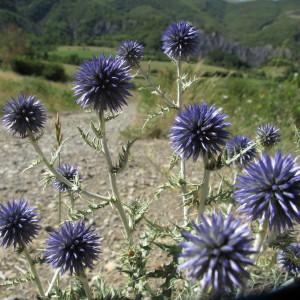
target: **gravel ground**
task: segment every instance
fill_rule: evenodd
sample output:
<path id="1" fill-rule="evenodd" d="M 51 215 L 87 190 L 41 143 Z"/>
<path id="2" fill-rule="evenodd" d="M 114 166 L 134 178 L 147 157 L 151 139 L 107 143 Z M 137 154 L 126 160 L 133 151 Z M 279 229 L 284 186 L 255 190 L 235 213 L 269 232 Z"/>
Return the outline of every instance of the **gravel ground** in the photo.
<path id="1" fill-rule="evenodd" d="M 43 228 L 38 239 L 34 241 L 30 248 L 33 255 L 41 255 L 48 228 L 57 226 L 57 195 L 51 186 L 43 189 L 40 180 L 44 169 L 41 165 L 22 173 L 23 169 L 27 167 L 36 157 L 30 144 L 25 140 L 10 137 L 1 127 L 0 132 L 0 143 L 1 147 L 0 156 L 1 165 L 0 172 L 1 177 L 0 186 L 0 201 L 25 197 L 33 205 L 39 207 Z M 179 196 L 173 192 L 164 193 L 159 200 L 155 200 L 154 194 L 157 186 L 166 181 L 160 169 L 168 165 L 171 153 L 168 141 L 164 140 L 142 140 L 136 142 L 132 148 L 130 160 L 126 168 L 120 175 L 118 179 L 119 190 L 123 201 L 127 203 L 138 198 L 153 200 L 150 207 L 148 216 L 163 224 L 180 220 L 182 215 Z M 76 126 L 88 129 L 92 113 L 83 113 L 61 114 L 63 136 L 69 138 L 63 149 L 61 160 L 78 166 L 86 189 L 103 194 L 109 191 L 107 172 L 104 157 L 97 154 L 83 142 L 78 133 Z M 103 238 L 103 242 L 101 259 L 93 270 L 88 272 L 89 279 L 98 273 L 114 286 L 121 284 L 124 277 L 117 269 L 120 255 L 123 245 L 122 225 L 116 212 L 112 207 L 107 207 L 93 214 L 91 221 L 95 226 L 97 231 Z M 135 117 L 135 105 L 131 104 L 117 119 L 110 121 L 107 127 L 109 143 L 112 150 L 112 156 L 116 158 L 124 141 L 120 140 L 119 131 L 132 123 Z M 7 249 L 0 248 L 0 281 L 19 276 L 26 272 L 26 263 L 22 256 L 17 256 L 11 248 Z M 0 299 L 28 299 L 32 299 L 34 287 L 31 283 L 19 287 L 7 288 L 0 287 Z M 51 147 L 55 142 L 53 125 L 55 120 L 55 116 L 50 116 L 44 135 L 40 141 L 41 147 L 49 157 Z M 194 181 L 199 181 L 201 165 L 190 163 L 189 168 L 189 178 Z M 45 285 L 51 277 L 52 270 L 47 266 L 42 266 L 39 270 Z M 153 266 L 158 266 L 165 262 L 164 256 L 158 254 L 153 259 Z M 86 199 L 82 198 L 76 203 L 77 207 L 86 207 Z M 139 230 L 143 231 L 143 225 Z"/>

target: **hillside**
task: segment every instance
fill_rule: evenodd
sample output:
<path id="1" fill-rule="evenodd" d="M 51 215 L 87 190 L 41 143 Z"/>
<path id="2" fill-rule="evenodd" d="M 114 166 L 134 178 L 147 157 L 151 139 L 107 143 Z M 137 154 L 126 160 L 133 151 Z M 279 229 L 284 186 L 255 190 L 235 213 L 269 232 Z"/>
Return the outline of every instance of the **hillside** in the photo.
<path id="1" fill-rule="evenodd" d="M 115 46 L 118 41 L 129 37 L 141 40 L 146 44 L 148 49 L 158 49 L 161 32 L 171 21 L 182 19 L 189 20 L 206 31 L 217 31 L 228 39 L 252 46 L 270 44 L 292 48 L 296 53 L 300 48 L 300 5 L 299 0 L 288 0 L 276 1 L 272 0 L 246 1 L 201 0 L 91 0 L 87 1 L 71 0 L 0 0 L 0 28 L 4 28 L 9 24 L 16 24 L 24 29 L 37 35 L 46 42 L 62 44 L 77 44 L 82 43 L 106 46 Z"/>

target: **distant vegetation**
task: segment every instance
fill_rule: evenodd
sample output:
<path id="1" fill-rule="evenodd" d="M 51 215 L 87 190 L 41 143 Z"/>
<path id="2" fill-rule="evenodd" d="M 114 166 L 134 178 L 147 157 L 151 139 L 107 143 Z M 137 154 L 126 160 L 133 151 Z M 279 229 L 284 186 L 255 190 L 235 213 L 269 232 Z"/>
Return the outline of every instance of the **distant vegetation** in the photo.
<path id="1" fill-rule="evenodd" d="M 92 0 L 88 1 L 70 0 L 59 1 L 55 0 L 0 0 L 0 29 L 7 28 L 8 24 L 14 24 L 21 28 L 29 34 L 33 42 L 40 50 L 47 45 L 83 44 L 115 48 L 120 41 L 130 37 L 142 41 L 147 47 L 146 54 L 153 59 L 161 59 L 165 57 L 159 52 L 161 32 L 170 22 L 181 19 L 187 19 L 197 26 L 207 31 L 215 31 L 220 33 L 230 40 L 238 41 L 247 45 L 264 45 L 270 43 L 276 46 L 285 46 L 293 49 L 295 53 L 299 53 L 300 47 L 299 6 L 299 0 L 290 0 L 278 1 L 262 0 L 236 4 L 220 0 L 170 0 L 166 1 L 156 0 Z"/>

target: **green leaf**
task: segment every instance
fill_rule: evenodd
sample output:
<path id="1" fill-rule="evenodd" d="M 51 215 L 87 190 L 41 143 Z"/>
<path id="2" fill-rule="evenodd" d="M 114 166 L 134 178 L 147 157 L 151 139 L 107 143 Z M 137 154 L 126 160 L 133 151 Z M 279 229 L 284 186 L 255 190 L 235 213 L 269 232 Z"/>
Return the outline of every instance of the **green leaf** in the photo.
<path id="1" fill-rule="evenodd" d="M 85 132 L 79 127 L 77 127 L 80 134 L 85 143 L 93 149 L 97 151 L 98 152 L 102 152 L 102 147 L 101 142 L 98 138 L 94 137 L 92 139 L 89 133 L 90 132 Z"/>
<path id="2" fill-rule="evenodd" d="M 164 116 L 173 110 L 178 110 L 178 107 L 174 105 L 174 106 L 169 105 L 164 107 L 159 105 L 158 107 L 159 109 L 155 112 L 150 113 L 146 118 L 146 119 L 142 127 L 142 129 L 144 129 L 150 121 L 159 117 L 163 117 Z"/>
<path id="3" fill-rule="evenodd" d="M 110 201 L 106 201 L 98 204 L 89 204 L 87 209 L 83 210 L 76 210 L 71 213 L 69 217 L 74 221 L 76 220 L 83 219 L 87 216 L 91 214 L 95 211 L 102 208 L 107 207 L 105 206 L 109 205 Z"/>
<path id="4" fill-rule="evenodd" d="M 127 164 L 130 152 L 130 149 L 137 139 L 135 139 L 131 141 L 128 141 L 126 145 L 122 146 L 122 150 L 120 154 L 119 155 L 119 159 L 118 163 L 114 166 L 113 165 L 112 172 L 115 174 L 120 172 L 124 170 L 124 169 Z"/>

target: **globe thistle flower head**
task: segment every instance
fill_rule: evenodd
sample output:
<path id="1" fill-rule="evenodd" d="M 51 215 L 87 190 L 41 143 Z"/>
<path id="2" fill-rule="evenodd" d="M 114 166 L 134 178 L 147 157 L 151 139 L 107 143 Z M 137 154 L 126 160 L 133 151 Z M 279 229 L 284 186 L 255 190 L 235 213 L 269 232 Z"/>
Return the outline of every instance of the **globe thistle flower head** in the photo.
<path id="1" fill-rule="evenodd" d="M 218 109 L 214 106 L 210 106 L 205 103 L 200 104 L 196 104 L 188 106 L 177 115 L 169 134 L 171 144 L 176 154 L 188 160 L 191 156 L 196 161 L 200 155 L 205 156 L 211 156 L 220 152 L 223 145 L 224 146 L 229 135 L 227 128 L 231 124 L 226 122 L 227 115 L 223 114 L 220 109 Z"/>
<path id="2" fill-rule="evenodd" d="M 121 43 L 117 52 L 118 52 L 118 57 L 119 57 L 124 60 L 129 67 L 133 67 L 138 66 L 144 55 L 144 46 L 140 43 L 138 41 L 132 40 L 126 40 Z"/>
<path id="3" fill-rule="evenodd" d="M 98 112 L 101 112 L 109 110 L 113 113 L 119 111 L 123 105 L 127 105 L 127 98 L 131 95 L 129 91 L 133 86 L 130 81 L 131 77 L 129 73 L 129 69 L 124 60 L 110 56 L 108 57 L 101 55 L 99 57 L 95 57 L 83 63 L 75 76 L 75 81 L 73 89 L 74 94 L 77 98 L 77 103 L 83 108 L 91 108 Z"/>
<path id="4" fill-rule="evenodd" d="M 231 214 L 225 219 L 221 213 L 213 213 L 212 215 L 202 216 L 202 222 L 199 224 L 193 224 L 193 233 L 188 232 L 184 232 L 183 235 L 186 241 L 181 244 L 182 250 L 181 256 L 186 260 L 178 268 L 188 270 L 187 274 L 190 279 L 195 280 L 201 279 L 202 288 L 208 288 L 210 284 L 214 292 L 223 291 L 229 292 L 233 289 L 241 286 L 245 278 L 249 277 L 246 267 L 254 262 L 248 257 L 254 252 L 252 245 L 252 239 L 248 228 L 238 220 L 235 219 Z"/>
<path id="5" fill-rule="evenodd" d="M 20 95 L 15 99 L 13 98 L 9 101 L 8 101 L 4 107 L 3 112 L 2 122 L 4 127 L 12 134 L 19 137 L 23 138 L 27 137 L 31 132 L 33 135 L 41 133 L 47 118 L 46 110 L 39 100 L 34 96 L 30 96 Z"/>
<path id="6" fill-rule="evenodd" d="M 83 272 L 85 268 L 92 268 L 100 253 L 100 248 L 101 244 L 99 236 L 89 227 L 88 228 L 82 220 L 77 222 L 66 222 L 57 230 L 51 233 L 46 244 L 45 257 L 47 262 L 55 268 L 60 269 L 61 273 L 70 272 L 70 274 L 79 274 Z"/>
<path id="7" fill-rule="evenodd" d="M 280 142 L 281 137 L 279 128 L 278 128 L 272 124 L 262 124 L 264 125 L 260 125 L 257 129 L 257 137 L 258 141 L 263 147 L 268 148 L 269 148 Z"/>
<path id="8" fill-rule="evenodd" d="M 253 161 L 256 155 L 256 149 L 254 145 L 254 142 L 249 139 L 248 137 L 244 136 L 235 136 L 227 142 L 226 147 L 226 157 L 229 159 L 237 158 L 233 163 L 239 167 L 242 168 L 246 166 L 252 161 Z"/>
<path id="9" fill-rule="evenodd" d="M 199 49 L 200 35 L 199 31 L 193 26 L 187 22 L 182 21 L 175 23 L 171 24 L 165 31 L 162 36 L 162 48 L 165 54 L 172 59 L 179 60 L 185 60 L 189 57 L 196 55 Z"/>
<path id="10" fill-rule="evenodd" d="M 296 162 L 296 159 L 291 155 L 284 155 L 278 151 L 273 158 L 265 154 L 257 161 L 251 164 L 245 169 L 245 173 L 238 176 L 235 188 L 234 196 L 236 201 L 240 203 L 239 211 L 246 214 L 252 220 L 267 221 L 270 229 L 279 232 L 293 227 L 293 221 L 300 221 L 300 169 Z"/>
<path id="11" fill-rule="evenodd" d="M 67 163 L 62 165 L 56 170 L 68 180 L 73 183 L 75 183 L 76 177 L 77 179 L 79 175 L 78 170 L 78 168 Z M 60 192 L 65 192 L 70 190 L 70 187 L 68 186 L 64 183 L 57 179 L 55 179 L 53 185 L 54 183 L 54 187 Z"/>
<path id="12" fill-rule="evenodd" d="M 15 249 L 17 246 L 22 247 L 31 242 L 33 238 L 35 238 L 39 232 L 40 228 L 38 224 L 38 217 L 36 211 L 36 209 L 29 206 L 26 200 L 22 199 L 10 201 L 5 204 L 0 204 L 0 237 L 1 245 L 5 247 L 13 246 Z"/>
<path id="13" fill-rule="evenodd" d="M 278 255 L 277 256 L 277 262 L 281 269 L 293 275 L 298 275 L 300 272 L 300 244 L 298 243 L 292 243 L 284 249 L 279 251 Z"/>

